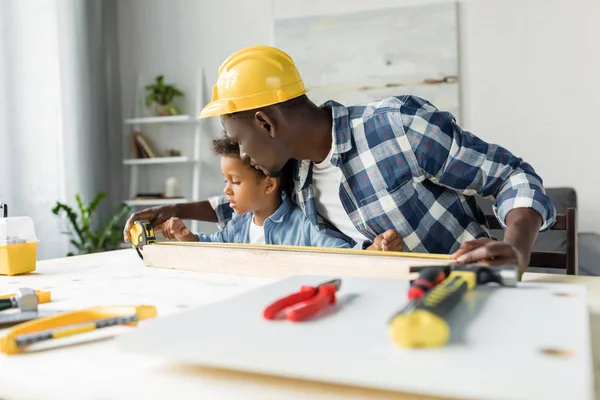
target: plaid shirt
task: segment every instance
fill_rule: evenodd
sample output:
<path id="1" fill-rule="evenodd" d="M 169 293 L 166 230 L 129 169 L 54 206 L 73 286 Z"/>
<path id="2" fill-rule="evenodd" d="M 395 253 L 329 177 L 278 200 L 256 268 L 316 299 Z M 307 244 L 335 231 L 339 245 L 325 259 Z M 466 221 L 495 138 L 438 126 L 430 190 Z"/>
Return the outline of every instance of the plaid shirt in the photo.
<path id="1" fill-rule="evenodd" d="M 485 216 L 476 203 L 475 194 L 495 199 L 494 213 L 503 226 L 506 216 L 512 209 L 524 207 L 535 209 L 543 219 L 541 231 L 549 229 L 555 221 L 556 213 L 552 201 L 545 193 L 542 180 L 530 165 L 500 146 L 487 143 L 459 127 L 451 113 L 437 110 L 431 103 L 414 96 L 407 95 L 388 98 L 364 106 L 346 107 L 331 100 L 324 105 L 332 109 L 334 148 L 331 162 L 342 170 L 343 176 L 339 192 L 342 204 L 356 228 L 370 240 L 389 229 L 395 229 L 401 234 L 405 251 L 448 254 L 456 250 L 462 242 L 482 237 L 491 237 Z M 353 242 L 317 214 L 312 183 L 313 162 L 305 160 L 295 164 L 293 201 L 299 205 L 311 222 L 331 235 Z M 210 199 L 222 227 L 233 215 L 225 196 Z"/>

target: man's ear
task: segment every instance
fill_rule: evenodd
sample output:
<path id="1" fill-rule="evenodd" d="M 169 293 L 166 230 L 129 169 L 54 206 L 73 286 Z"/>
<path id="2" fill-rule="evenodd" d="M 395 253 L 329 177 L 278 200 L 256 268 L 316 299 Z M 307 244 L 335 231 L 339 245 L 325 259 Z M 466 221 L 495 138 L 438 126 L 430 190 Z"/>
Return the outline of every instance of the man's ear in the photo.
<path id="1" fill-rule="evenodd" d="M 275 126 L 275 122 L 273 118 L 263 111 L 257 111 L 255 114 L 255 121 L 259 127 L 269 134 L 272 137 L 274 137 Z"/>
<path id="2" fill-rule="evenodd" d="M 278 185 L 279 183 L 277 178 L 267 176 L 265 179 L 265 194 L 268 195 L 272 194 L 272 193 L 278 189 Z"/>

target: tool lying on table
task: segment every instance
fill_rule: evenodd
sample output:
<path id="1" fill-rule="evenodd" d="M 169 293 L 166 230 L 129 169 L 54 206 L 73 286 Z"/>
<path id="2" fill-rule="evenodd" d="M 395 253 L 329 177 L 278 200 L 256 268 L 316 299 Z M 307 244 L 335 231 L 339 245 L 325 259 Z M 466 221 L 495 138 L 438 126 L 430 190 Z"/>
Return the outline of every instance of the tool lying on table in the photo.
<path id="1" fill-rule="evenodd" d="M 32 291 L 34 292 L 38 299 L 38 304 L 41 304 L 46 303 L 51 301 L 51 292 L 49 291 L 37 290 Z M 8 294 L 0 295 L 0 300 L 11 300 L 16 297 L 20 295 L 21 296 L 23 296 L 22 292 L 18 291 L 16 293 L 12 294 Z M 23 290 L 25 289 L 21 289 L 19 290 Z M 30 290 L 32 289 L 27 289 Z"/>
<path id="2" fill-rule="evenodd" d="M 421 297 L 414 296 L 404 308 L 392 317 L 389 323 L 390 334 L 394 342 L 401 347 L 433 347 L 446 345 L 450 337 L 450 327 L 447 320 L 450 313 L 467 292 L 477 285 L 482 285 L 494 282 L 504 286 L 515 287 L 518 280 L 518 270 L 517 266 L 490 267 L 471 265 L 451 265 L 437 267 L 411 268 L 410 272 L 421 271 L 420 277 L 434 277 L 434 282 L 438 280 L 440 276 L 447 276 L 443 281 L 424 293 Z"/>
<path id="3" fill-rule="evenodd" d="M 15 354 L 23 351 L 26 346 L 43 341 L 71 336 L 118 325 L 128 325 L 135 326 L 139 321 L 156 317 L 156 307 L 142 305 L 136 306 L 96 307 L 47 317 L 21 324 L 9 330 L 5 337 L 0 339 L 0 352 L 7 354 Z"/>
<path id="4" fill-rule="evenodd" d="M 10 325 L 56 314 L 58 311 L 42 311 L 38 310 L 38 304 L 49 302 L 51 297 L 49 291 L 35 291 L 29 288 L 21 288 L 14 294 L 0 296 L 0 311 L 2 311 L 14 308 L 18 308 L 20 312 L 12 313 L 0 313 L 0 326 L 5 325 Z"/>
<path id="5" fill-rule="evenodd" d="M 140 258 L 143 260 L 143 256 L 140 250 L 146 245 L 156 243 L 155 233 L 150 222 L 148 221 L 135 221 L 130 231 L 130 235 L 131 239 L 132 247 L 135 248 Z"/>
<path id="6" fill-rule="evenodd" d="M 18 290 L 15 294 L 4 295 L 0 295 L 0 311 L 1 311 L 13 308 L 19 308 L 23 311 L 36 311 L 38 304 L 46 303 L 50 301 L 50 292 L 46 291 L 33 290 L 28 288 L 23 288 Z"/>
<path id="7" fill-rule="evenodd" d="M 276 319 L 280 313 L 289 308 L 285 313 L 286 320 L 297 322 L 303 320 L 312 316 L 329 306 L 335 304 L 336 300 L 336 291 L 341 287 L 341 279 L 335 279 L 316 286 L 302 286 L 300 291 L 280 299 L 271 304 L 264 310 L 263 315 L 265 319 L 272 320 Z"/>
<path id="8" fill-rule="evenodd" d="M 408 292 L 408 300 L 417 300 L 422 298 L 427 292 L 447 278 L 449 272 L 447 267 L 439 266 L 441 267 L 428 267 L 419 269 L 420 273 L 417 279 L 411 282 L 411 286 Z M 412 266 L 409 272 L 416 272 Z"/>

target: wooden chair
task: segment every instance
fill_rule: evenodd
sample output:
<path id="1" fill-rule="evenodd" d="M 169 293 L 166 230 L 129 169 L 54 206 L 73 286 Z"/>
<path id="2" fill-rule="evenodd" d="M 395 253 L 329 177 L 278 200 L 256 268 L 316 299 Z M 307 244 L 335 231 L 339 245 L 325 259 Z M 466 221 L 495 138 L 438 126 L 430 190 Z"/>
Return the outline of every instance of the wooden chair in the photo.
<path id="1" fill-rule="evenodd" d="M 568 207 L 565 214 L 559 214 L 554 225 L 549 230 L 562 230 L 566 231 L 566 251 L 536 251 L 532 252 L 529 266 L 554 269 L 566 269 L 567 275 L 578 275 L 578 249 L 577 236 L 578 232 L 577 221 L 577 209 L 572 207 Z M 494 215 L 486 215 L 488 224 L 490 229 L 502 229 L 501 225 Z"/>

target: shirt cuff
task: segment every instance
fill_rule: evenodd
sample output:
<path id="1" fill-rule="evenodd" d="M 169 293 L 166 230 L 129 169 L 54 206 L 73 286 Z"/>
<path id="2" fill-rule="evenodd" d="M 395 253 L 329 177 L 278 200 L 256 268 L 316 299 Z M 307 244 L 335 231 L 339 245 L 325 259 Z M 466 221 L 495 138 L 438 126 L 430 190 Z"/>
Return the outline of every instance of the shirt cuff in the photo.
<path id="1" fill-rule="evenodd" d="M 357 242 L 354 246 L 353 249 L 364 250 L 372 244 L 372 241 L 366 240 L 365 240 Z"/>
<path id="2" fill-rule="evenodd" d="M 554 205 L 550 197 L 542 191 L 529 188 L 521 188 L 507 191 L 503 193 L 497 198 L 493 208 L 494 213 L 503 228 L 506 229 L 506 216 L 511 210 L 519 208 L 531 208 L 538 212 L 543 221 L 540 228 L 540 232 L 546 231 L 552 227 L 556 220 L 556 213 Z"/>
<path id="3" fill-rule="evenodd" d="M 220 196 L 215 196 L 208 198 L 209 203 L 215 212 L 217 219 L 217 224 L 220 229 L 224 229 L 227 223 L 231 218 L 232 211 L 229 207 L 229 203 L 226 196 L 222 195 Z"/>

